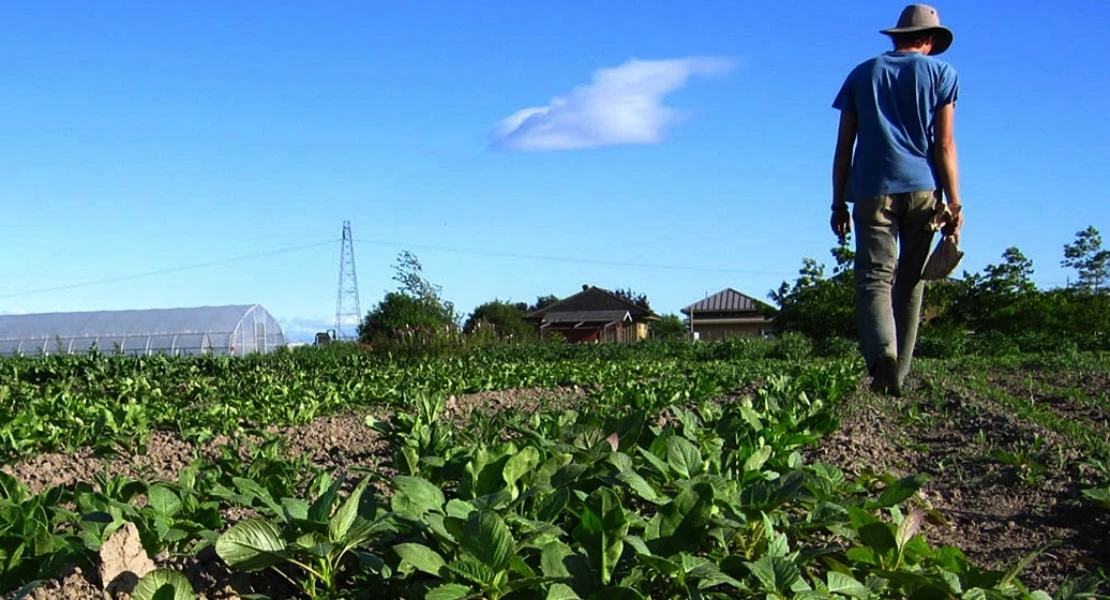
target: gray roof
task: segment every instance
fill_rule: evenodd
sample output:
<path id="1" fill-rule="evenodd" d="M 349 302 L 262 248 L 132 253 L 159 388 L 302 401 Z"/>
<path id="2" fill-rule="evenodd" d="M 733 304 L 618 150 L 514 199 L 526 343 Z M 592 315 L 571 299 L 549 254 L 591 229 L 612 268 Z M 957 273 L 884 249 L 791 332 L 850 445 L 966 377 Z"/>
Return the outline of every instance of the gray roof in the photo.
<path id="1" fill-rule="evenodd" d="M 113 345 L 124 345 L 125 349 L 151 353 L 155 351 L 186 352 L 194 350 L 221 350 L 238 354 L 255 349 L 266 351 L 285 342 L 280 325 L 260 304 L 183 308 L 0 315 L 0 354 L 48 352 L 65 351 L 87 350 L 94 341 L 102 351 L 111 351 Z"/>
<path id="2" fill-rule="evenodd" d="M 605 323 L 628 320 L 631 318 L 629 311 L 613 310 L 607 311 L 575 311 L 549 312 L 544 315 L 542 321 L 543 324 L 569 323 L 596 323 L 600 322 Z"/>
<path id="3" fill-rule="evenodd" d="M 761 310 L 766 304 L 731 288 L 727 288 L 698 302 L 690 305 L 681 310 L 685 315 L 694 312 L 749 312 Z"/>

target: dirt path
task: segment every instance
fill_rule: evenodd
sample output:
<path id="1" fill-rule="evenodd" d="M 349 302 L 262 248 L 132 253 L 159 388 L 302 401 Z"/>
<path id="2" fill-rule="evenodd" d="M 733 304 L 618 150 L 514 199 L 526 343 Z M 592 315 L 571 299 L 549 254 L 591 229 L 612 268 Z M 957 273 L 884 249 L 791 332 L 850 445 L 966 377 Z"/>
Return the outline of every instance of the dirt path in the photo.
<path id="1" fill-rule="evenodd" d="M 1084 450 L 1064 435 L 1017 416 L 1012 407 L 962 384 L 967 380 L 959 375 L 929 374 L 912 377 L 909 394 L 899 400 L 860 393 L 843 407 L 842 429 L 826 440 L 812 458 L 830 462 L 853 474 L 867 466 L 886 467 L 899 474 L 927 473 L 931 478 L 922 491 L 922 499 L 949 519 L 949 527 L 928 526 L 924 534 L 933 545 L 956 545 L 974 562 L 986 568 L 1007 570 L 1029 553 L 1053 541 L 1060 545 L 1038 556 L 1019 576 L 1028 587 L 1054 590 L 1067 578 L 1094 566 L 1110 567 L 1110 538 L 1100 532 L 1110 531 L 1110 514 L 1082 501 L 1075 480 L 1076 462 L 1085 456 Z M 995 381 L 1014 381 L 1003 377 Z"/>

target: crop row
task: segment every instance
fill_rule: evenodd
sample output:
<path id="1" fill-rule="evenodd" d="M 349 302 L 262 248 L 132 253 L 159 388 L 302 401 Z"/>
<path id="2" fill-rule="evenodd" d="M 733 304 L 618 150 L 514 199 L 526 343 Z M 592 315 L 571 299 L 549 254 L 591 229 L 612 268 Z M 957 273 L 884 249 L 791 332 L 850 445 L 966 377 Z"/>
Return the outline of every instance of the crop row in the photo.
<path id="1" fill-rule="evenodd" d="M 660 404 L 659 398 L 679 395 L 707 398 L 724 387 L 769 374 L 775 368 L 765 361 L 736 362 L 706 361 L 694 362 L 632 354 L 614 361 L 599 353 L 578 353 L 563 360 L 553 360 L 541 353 L 514 357 L 497 351 L 463 358 L 394 361 L 370 355 L 308 351 L 242 359 L 209 356 L 196 358 L 73 356 L 0 360 L 0 460 L 46 451 L 71 451 L 84 445 L 108 450 L 120 444 L 133 448 L 156 430 L 172 430 L 188 440 L 202 440 L 252 427 L 306 424 L 325 414 L 371 405 L 406 405 L 410 396 L 422 393 L 456 394 L 517 388 L 589 387 L 601 394 L 622 396 L 633 404 Z"/>
<path id="2" fill-rule="evenodd" d="M 187 427 L 234 429 L 252 423 L 305 419 L 304 395 L 334 399 L 312 405 L 315 413 L 384 400 L 404 407 L 382 422 L 367 418 L 366 426 L 391 442 L 391 472 L 324 471 L 282 457 L 275 439 L 245 458 L 232 446 L 216 461 L 199 460 L 175 482 L 144 482 L 118 477 L 54 488 L 33 496 L 14 479 L 0 475 L 0 592 L 28 586 L 70 564 L 90 565 L 107 537 L 131 522 L 150 556 L 215 552 L 229 567 L 249 573 L 274 596 L 455 599 L 694 598 L 1049 598 L 1044 592 L 1027 592 L 1017 579 L 1022 563 L 1005 573 L 980 570 L 955 547 L 930 547 L 922 532 L 944 520 L 914 500 L 924 478 L 867 474 L 853 480 L 830 464 L 806 464 L 805 451 L 838 426 L 831 408 L 854 386 L 855 370 L 843 363 L 808 365 L 626 358 L 614 361 L 517 359 L 428 361 L 394 365 L 361 357 L 302 355 L 253 361 L 103 359 L 0 363 L 8 371 L 7 390 L 42 403 L 50 390 L 71 394 L 55 405 L 70 433 L 85 431 L 71 419 L 89 406 L 111 411 L 111 403 L 134 397 L 132 430 L 102 429 L 110 435 L 136 435 L 179 419 L 195 419 Z M 452 392 L 544 385 L 588 385 L 591 394 L 573 411 L 479 413 L 463 428 L 445 419 L 445 397 Z M 178 598 L 194 597 L 190 585 L 178 573 L 163 568 L 147 576 L 135 597 L 152 597 L 160 588 Z M 1056 598 L 1082 597 L 1083 586 L 1063 587 Z M 725 398 L 754 379 L 760 382 L 749 394 Z M 282 385 L 296 391 L 275 396 Z"/>

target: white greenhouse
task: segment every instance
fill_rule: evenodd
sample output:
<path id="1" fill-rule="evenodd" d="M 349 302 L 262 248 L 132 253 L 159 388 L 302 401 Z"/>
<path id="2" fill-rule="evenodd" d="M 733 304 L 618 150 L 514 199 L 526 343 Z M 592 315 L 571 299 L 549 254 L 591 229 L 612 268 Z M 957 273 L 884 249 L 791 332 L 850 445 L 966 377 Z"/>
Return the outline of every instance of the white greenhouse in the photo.
<path id="1" fill-rule="evenodd" d="M 185 308 L 0 315 L 0 355 L 82 354 L 95 347 L 104 354 L 151 355 L 155 354 L 178 355 L 210 354 L 241 356 L 256 352 L 270 352 L 285 344 L 284 334 L 278 321 L 260 304 Z"/>

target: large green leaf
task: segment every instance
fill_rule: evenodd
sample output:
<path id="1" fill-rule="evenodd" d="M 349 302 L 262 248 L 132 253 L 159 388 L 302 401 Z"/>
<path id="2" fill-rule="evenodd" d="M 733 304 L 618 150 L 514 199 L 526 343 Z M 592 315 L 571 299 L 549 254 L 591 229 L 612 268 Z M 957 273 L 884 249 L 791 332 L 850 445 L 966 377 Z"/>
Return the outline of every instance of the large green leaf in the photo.
<path id="1" fill-rule="evenodd" d="M 500 575 L 505 575 L 504 571 L 498 572 L 467 554 L 462 554 L 456 559 L 447 564 L 447 569 L 454 575 L 453 579 L 460 578 L 483 587 L 492 587 Z"/>
<path id="2" fill-rule="evenodd" d="M 560 583 L 556 583 L 551 585 L 546 596 L 545 600 L 581 600 L 577 593 L 568 585 Z"/>
<path id="3" fill-rule="evenodd" d="M 488 510 L 480 510 L 472 513 L 466 522 L 465 533 L 460 545 L 461 550 L 495 571 L 501 571 L 508 567 L 510 559 L 514 552 L 514 540 L 508 527 L 501 517 L 492 511 Z"/>
<path id="4" fill-rule="evenodd" d="M 541 552 L 541 570 L 543 575 L 550 578 L 571 579 L 570 584 L 578 595 L 582 597 L 590 596 L 594 588 L 594 574 L 588 558 L 574 551 L 566 544 L 560 541 L 553 541 L 544 546 Z"/>
<path id="5" fill-rule="evenodd" d="M 746 461 L 744 465 L 744 471 L 759 471 L 772 454 L 772 448 L 769 446 L 762 446 L 751 455 Z"/>
<path id="6" fill-rule="evenodd" d="M 886 488 L 875 505 L 878 507 L 891 507 L 901 503 L 914 495 L 928 480 L 928 476 L 923 474 L 919 474 L 911 476 L 905 477 Z"/>
<path id="7" fill-rule="evenodd" d="M 462 600 L 471 596 L 471 590 L 469 587 L 460 584 L 448 583 L 429 590 L 425 596 L 425 600 Z"/>
<path id="8" fill-rule="evenodd" d="M 559 487 L 539 501 L 536 515 L 539 520 L 549 522 L 555 522 L 558 517 L 567 506 L 571 495 L 568 487 Z"/>
<path id="9" fill-rule="evenodd" d="M 891 529 L 891 525 L 882 522 L 878 523 L 871 523 L 859 529 L 860 538 L 863 543 L 874 550 L 881 555 L 886 555 L 892 551 L 896 550 L 897 544 L 895 536 Z"/>
<path id="10" fill-rule="evenodd" d="M 573 531 L 573 537 L 583 545 L 595 570 L 599 574 L 601 585 L 609 585 L 616 564 L 624 549 L 623 537 L 629 532 L 629 522 L 619 498 L 612 489 L 603 487 L 594 491 L 587 499 L 580 523 Z"/>
<path id="11" fill-rule="evenodd" d="M 308 520 L 309 503 L 301 499 L 289 498 L 282 498 L 281 503 L 285 516 L 287 520 Z"/>
<path id="12" fill-rule="evenodd" d="M 827 575 L 827 584 L 829 592 L 848 596 L 865 600 L 870 597 L 870 591 L 868 587 L 849 575 L 840 572 L 830 571 Z"/>
<path id="13" fill-rule="evenodd" d="M 331 482 L 310 506 L 308 514 L 309 520 L 318 523 L 327 523 L 331 515 L 334 503 L 345 480 L 345 476 L 341 475 Z M 321 480 L 320 483 L 324 484 L 326 480 Z"/>
<path id="14" fill-rule="evenodd" d="M 151 571 L 141 578 L 132 595 L 133 600 L 195 600 L 197 596 L 191 584 L 185 576 L 178 572 L 171 569 L 162 568 Z"/>
<path id="15" fill-rule="evenodd" d="M 541 551 L 541 571 L 545 577 L 567 578 L 572 576 L 564 561 L 568 557 L 575 553 L 570 546 L 560 541 L 552 541 L 543 547 Z"/>
<path id="16" fill-rule="evenodd" d="M 641 498 L 653 503 L 658 503 L 663 502 L 652 486 L 640 475 L 634 471 L 624 471 L 617 474 L 617 479 L 628 486 Z"/>
<path id="17" fill-rule="evenodd" d="M 688 440 L 681 437 L 674 436 L 667 439 L 666 446 L 667 465 L 681 477 L 689 479 L 701 473 L 703 469 L 703 459 L 699 450 Z"/>
<path id="18" fill-rule="evenodd" d="M 401 557 L 403 561 L 411 565 L 415 568 L 426 573 L 437 577 L 441 576 L 441 570 L 447 565 L 442 556 L 430 548 L 422 544 L 416 543 L 403 543 L 393 546 L 394 551 Z"/>
<path id="19" fill-rule="evenodd" d="M 151 486 L 147 492 L 149 503 L 156 513 L 164 517 L 171 517 L 179 511 L 182 505 L 180 498 L 171 490 L 167 487 L 159 484 Z"/>
<path id="20" fill-rule="evenodd" d="M 355 488 L 331 518 L 329 522 L 329 534 L 331 541 L 336 543 L 345 542 L 349 531 L 358 516 L 358 509 L 363 495 L 370 481 L 369 477 L 365 477 Z"/>
<path id="21" fill-rule="evenodd" d="M 661 459 L 655 454 L 648 450 L 642 447 L 637 447 L 637 453 L 655 470 L 668 481 L 670 481 L 672 475 L 670 467 L 668 467 L 666 462 Z"/>
<path id="22" fill-rule="evenodd" d="M 257 570 L 281 563 L 284 559 L 284 553 L 286 546 L 276 525 L 264 519 L 256 518 L 236 524 L 220 536 L 216 544 L 217 554 L 230 566 L 247 571 Z"/>
<path id="23" fill-rule="evenodd" d="M 765 555 L 758 560 L 747 564 L 751 572 L 763 585 L 767 591 L 786 592 L 801 576 L 801 572 L 793 562 L 783 557 L 774 557 Z"/>
<path id="24" fill-rule="evenodd" d="M 532 471 L 539 465 L 540 457 L 539 451 L 534 446 L 528 446 L 510 458 L 506 463 L 502 473 L 505 483 L 509 486 L 514 486 L 518 480 L 526 474 Z"/>
<path id="25" fill-rule="evenodd" d="M 644 538 L 653 553 L 662 556 L 670 556 L 684 551 L 695 552 L 706 534 L 712 511 L 715 494 L 712 486 L 707 483 L 698 483 L 690 488 L 682 491 L 670 502 L 662 506 L 648 524 Z"/>
<path id="26" fill-rule="evenodd" d="M 411 476 L 398 476 L 393 479 L 394 494 L 391 499 L 391 507 L 396 513 L 409 518 L 418 519 L 427 512 L 440 512 L 444 506 L 445 498 L 440 488 L 423 478 Z"/>

